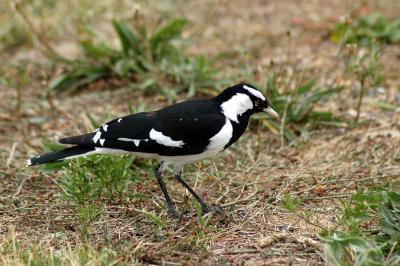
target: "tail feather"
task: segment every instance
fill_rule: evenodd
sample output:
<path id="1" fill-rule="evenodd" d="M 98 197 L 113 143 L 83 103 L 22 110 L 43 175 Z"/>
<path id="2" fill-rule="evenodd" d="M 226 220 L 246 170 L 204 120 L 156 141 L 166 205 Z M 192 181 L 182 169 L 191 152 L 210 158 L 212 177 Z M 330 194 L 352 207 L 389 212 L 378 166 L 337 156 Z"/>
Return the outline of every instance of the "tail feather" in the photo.
<path id="1" fill-rule="evenodd" d="M 82 146 L 86 145 L 90 146 L 94 144 L 93 139 L 95 133 L 90 133 L 82 135 L 81 135 L 59 139 L 59 143 L 66 144 L 82 145 Z"/>
<path id="2" fill-rule="evenodd" d="M 84 155 L 88 155 L 93 153 L 97 153 L 95 147 L 83 146 L 74 146 L 60 151 L 47 153 L 42 155 L 37 156 L 27 160 L 27 166 L 32 166 L 41 164 L 46 163 L 63 160 L 65 159 L 69 159 L 77 157 Z"/>

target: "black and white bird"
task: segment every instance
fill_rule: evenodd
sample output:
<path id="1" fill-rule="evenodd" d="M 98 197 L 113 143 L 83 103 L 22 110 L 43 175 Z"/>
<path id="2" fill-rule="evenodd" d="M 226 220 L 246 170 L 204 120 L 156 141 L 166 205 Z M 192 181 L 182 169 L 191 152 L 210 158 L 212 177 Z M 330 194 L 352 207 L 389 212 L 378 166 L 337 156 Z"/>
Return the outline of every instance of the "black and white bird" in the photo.
<path id="1" fill-rule="evenodd" d="M 118 118 L 104 124 L 94 132 L 82 135 L 64 138 L 59 140 L 60 143 L 74 145 L 61 151 L 48 153 L 27 160 L 27 165 L 31 166 L 94 154 L 129 153 L 148 158 L 154 158 L 160 160 L 160 166 L 155 170 L 155 175 L 165 198 L 169 214 L 175 217 L 179 216 L 165 186 L 162 175 L 167 166 L 172 165 L 174 169 L 173 175 L 193 196 L 200 204 L 203 212 L 210 212 L 217 209 L 205 203 L 181 177 L 182 169 L 185 164 L 195 162 L 219 154 L 235 142 L 245 132 L 251 115 L 260 112 L 266 112 L 273 116 L 278 117 L 277 113 L 270 107 L 268 102 L 261 92 L 251 85 L 241 83 L 228 88 L 213 98 L 184 101 L 154 112 L 143 112 Z"/>

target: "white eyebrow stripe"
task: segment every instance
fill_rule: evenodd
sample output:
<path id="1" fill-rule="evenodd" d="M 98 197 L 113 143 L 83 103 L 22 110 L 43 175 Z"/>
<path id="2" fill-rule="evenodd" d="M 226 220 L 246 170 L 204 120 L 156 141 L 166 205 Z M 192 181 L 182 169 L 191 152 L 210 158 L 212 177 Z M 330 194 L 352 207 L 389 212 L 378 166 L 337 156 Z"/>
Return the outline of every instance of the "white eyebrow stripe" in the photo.
<path id="1" fill-rule="evenodd" d="M 250 93 L 256 97 L 261 99 L 265 101 L 265 98 L 261 92 L 257 90 L 246 85 L 243 85 L 243 88 L 250 92 Z"/>
<path id="2" fill-rule="evenodd" d="M 165 135 L 161 132 L 157 131 L 153 128 L 150 132 L 149 135 L 150 139 L 154 140 L 155 141 L 159 144 L 166 146 L 175 147 L 181 147 L 185 144 L 182 140 L 178 141 L 173 140 L 171 137 Z"/>

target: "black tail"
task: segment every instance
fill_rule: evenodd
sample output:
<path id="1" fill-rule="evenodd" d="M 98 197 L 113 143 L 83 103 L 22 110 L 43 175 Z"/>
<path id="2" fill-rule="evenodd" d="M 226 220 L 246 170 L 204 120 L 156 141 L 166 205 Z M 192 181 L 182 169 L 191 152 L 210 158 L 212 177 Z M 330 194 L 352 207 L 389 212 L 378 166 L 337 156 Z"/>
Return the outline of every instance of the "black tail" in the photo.
<path id="1" fill-rule="evenodd" d="M 56 152 L 52 152 L 37 156 L 27 160 L 27 166 L 32 166 L 61 160 L 73 158 L 84 155 L 92 154 L 90 153 L 96 151 L 95 147 L 83 146 L 75 146 Z"/>

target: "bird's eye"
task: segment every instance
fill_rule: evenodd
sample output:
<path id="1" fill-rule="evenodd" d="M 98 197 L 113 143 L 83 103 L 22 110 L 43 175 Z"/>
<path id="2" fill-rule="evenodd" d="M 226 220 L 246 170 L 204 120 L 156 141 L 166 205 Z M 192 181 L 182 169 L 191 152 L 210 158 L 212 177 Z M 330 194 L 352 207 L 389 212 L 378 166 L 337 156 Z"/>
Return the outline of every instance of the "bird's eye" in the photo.
<path id="1" fill-rule="evenodd" d="M 260 101 L 258 100 L 256 100 L 254 104 L 256 105 L 254 106 L 259 106 L 260 105 Z"/>

